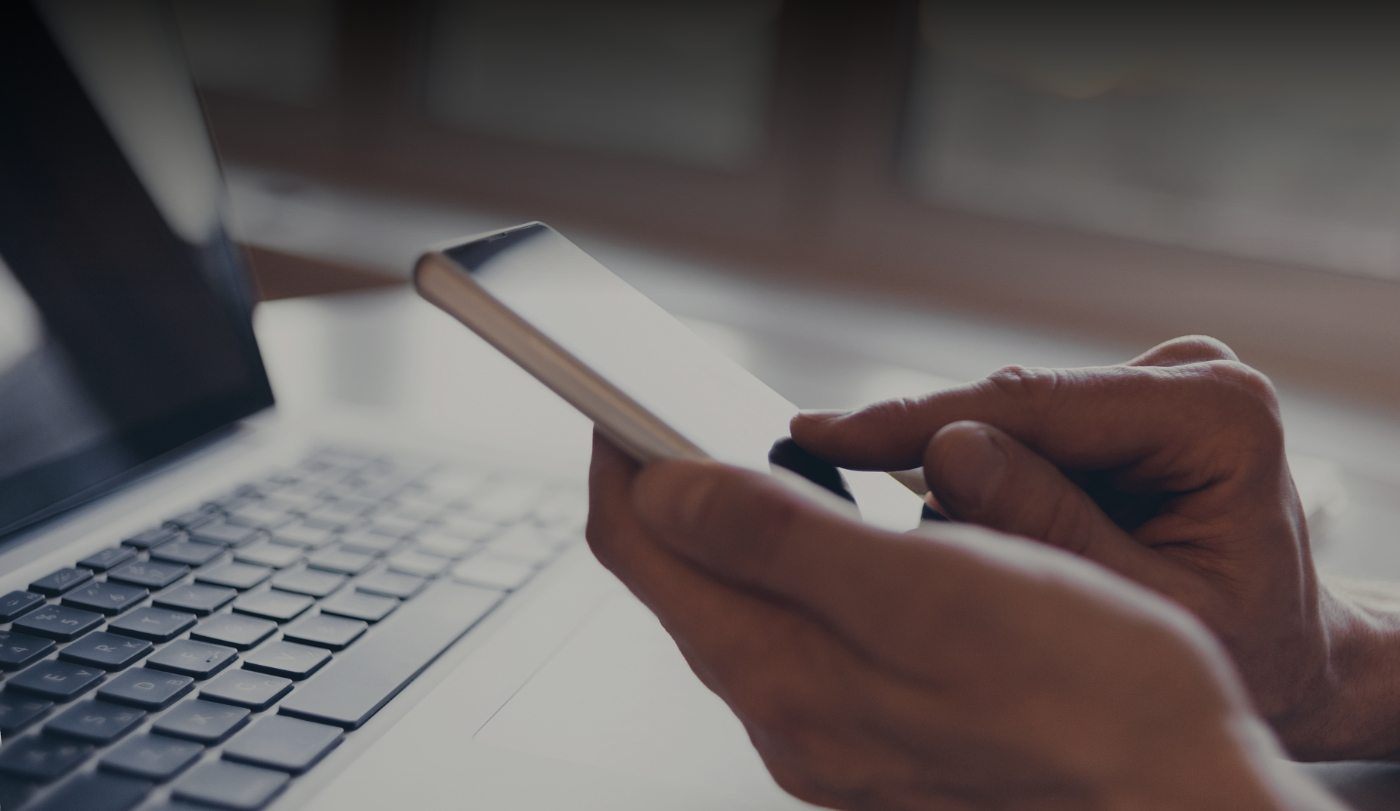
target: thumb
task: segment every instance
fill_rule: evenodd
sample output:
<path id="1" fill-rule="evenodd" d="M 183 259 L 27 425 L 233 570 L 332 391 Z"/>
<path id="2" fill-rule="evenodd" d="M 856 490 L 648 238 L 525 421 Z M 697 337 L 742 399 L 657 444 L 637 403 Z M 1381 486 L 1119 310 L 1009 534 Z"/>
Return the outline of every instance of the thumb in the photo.
<path id="1" fill-rule="evenodd" d="M 925 453 L 924 473 L 931 491 L 940 504 L 954 519 L 1041 541 L 1092 560 L 1131 579 L 1150 585 L 1158 579 L 1165 562 L 1118 527 L 1083 490 L 1068 479 L 1057 467 L 1000 430 L 981 423 L 964 421 L 947 425 L 934 436 Z"/>

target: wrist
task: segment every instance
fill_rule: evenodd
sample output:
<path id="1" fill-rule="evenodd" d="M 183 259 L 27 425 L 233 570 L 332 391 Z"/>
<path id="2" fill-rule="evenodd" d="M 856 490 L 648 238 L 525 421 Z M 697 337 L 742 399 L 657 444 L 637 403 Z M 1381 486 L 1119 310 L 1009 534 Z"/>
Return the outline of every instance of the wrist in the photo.
<path id="1" fill-rule="evenodd" d="M 1319 597 L 1327 641 L 1326 665 L 1317 685 L 1311 711 L 1282 733 L 1294 757 L 1303 760 L 1400 760 L 1400 589 L 1390 585 L 1331 579 L 1319 585 Z"/>

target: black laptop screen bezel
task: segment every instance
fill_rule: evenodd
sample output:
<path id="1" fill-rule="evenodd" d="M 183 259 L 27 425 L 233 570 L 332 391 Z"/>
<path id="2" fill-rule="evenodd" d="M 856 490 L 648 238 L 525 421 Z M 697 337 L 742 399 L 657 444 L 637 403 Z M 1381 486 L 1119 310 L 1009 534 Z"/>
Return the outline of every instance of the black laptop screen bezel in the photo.
<path id="1" fill-rule="evenodd" d="M 274 405 L 273 393 L 253 330 L 252 314 L 256 299 L 246 257 L 221 225 L 208 244 L 225 262 L 230 278 L 216 290 L 233 316 L 238 353 L 243 361 L 248 384 L 174 408 L 154 419 L 122 427 L 71 453 L 44 461 L 0 479 L 0 545 L 34 525 L 105 494 L 145 472 L 182 449 L 204 442 Z M 72 72 L 47 26 L 29 3 L 21 3 L 10 13 L 10 23 L 30 23 L 44 43 L 64 64 L 62 69 Z M 171 19 L 171 37 L 177 36 Z M 176 39 L 171 47 L 180 48 Z"/>

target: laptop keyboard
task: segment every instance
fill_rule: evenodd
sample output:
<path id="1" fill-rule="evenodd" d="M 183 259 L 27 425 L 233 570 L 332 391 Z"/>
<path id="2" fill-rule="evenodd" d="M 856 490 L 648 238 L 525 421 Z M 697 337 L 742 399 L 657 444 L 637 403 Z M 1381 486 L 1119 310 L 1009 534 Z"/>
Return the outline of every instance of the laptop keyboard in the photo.
<path id="1" fill-rule="evenodd" d="M 323 447 L 293 468 L 273 473 L 59 569 L 0 599 L 0 809 L 126 811 L 135 807 L 260 809 L 371 718 L 433 660 L 582 535 L 583 504 L 580 494 L 536 480 L 473 472 L 345 449 Z"/>

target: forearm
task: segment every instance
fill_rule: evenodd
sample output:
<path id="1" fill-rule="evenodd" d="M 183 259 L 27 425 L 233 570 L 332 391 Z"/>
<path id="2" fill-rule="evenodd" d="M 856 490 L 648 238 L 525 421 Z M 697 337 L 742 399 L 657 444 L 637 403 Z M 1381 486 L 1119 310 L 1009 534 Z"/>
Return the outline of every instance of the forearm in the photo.
<path id="1" fill-rule="evenodd" d="M 1327 578 L 1323 590 L 1323 611 L 1328 633 L 1329 665 L 1324 708 L 1308 736 L 1311 746 L 1293 754 L 1308 760 L 1400 760 L 1400 585 Z"/>

